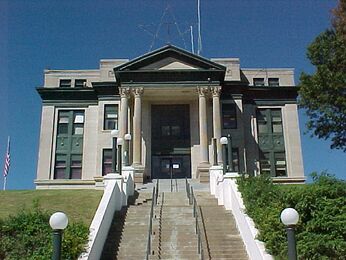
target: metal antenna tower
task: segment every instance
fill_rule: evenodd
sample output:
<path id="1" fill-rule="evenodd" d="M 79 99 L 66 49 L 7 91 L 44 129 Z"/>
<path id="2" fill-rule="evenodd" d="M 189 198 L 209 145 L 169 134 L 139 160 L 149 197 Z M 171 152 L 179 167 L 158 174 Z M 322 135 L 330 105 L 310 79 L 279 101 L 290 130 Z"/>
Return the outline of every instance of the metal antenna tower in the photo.
<path id="1" fill-rule="evenodd" d="M 152 51 L 156 42 L 159 41 L 167 43 L 172 43 L 170 42 L 179 37 L 183 44 L 183 48 L 187 49 L 187 45 L 185 40 L 184 35 L 190 33 L 190 26 L 187 30 L 183 31 L 180 28 L 173 11 L 170 5 L 167 2 L 167 5 L 160 19 L 160 21 L 156 28 L 152 28 L 156 25 L 153 24 L 149 25 L 138 25 L 139 29 L 140 28 L 147 33 L 152 36 L 152 40 L 148 52 Z M 165 35 L 162 36 L 163 28 L 165 25 L 166 27 L 166 31 Z M 173 32 L 174 31 L 176 31 L 178 35 L 174 37 Z M 171 30 L 172 25 L 175 30 Z"/>

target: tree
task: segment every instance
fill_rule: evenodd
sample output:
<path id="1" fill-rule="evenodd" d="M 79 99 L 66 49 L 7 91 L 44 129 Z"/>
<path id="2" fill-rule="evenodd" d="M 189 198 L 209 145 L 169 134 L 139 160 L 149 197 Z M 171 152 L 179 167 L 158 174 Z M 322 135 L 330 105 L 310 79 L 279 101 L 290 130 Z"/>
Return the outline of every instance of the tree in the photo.
<path id="1" fill-rule="evenodd" d="M 309 46 L 307 50 L 307 55 L 312 64 L 316 67 L 315 73 L 310 75 L 303 72 L 300 77 L 300 106 L 305 109 L 308 116 L 307 128 L 317 137 L 331 140 L 331 148 L 346 150 L 346 0 L 340 0 L 338 7 L 333 10 L 334 16 L 332 22 L 333 26 L 329 29 L 319 35 Z"/>

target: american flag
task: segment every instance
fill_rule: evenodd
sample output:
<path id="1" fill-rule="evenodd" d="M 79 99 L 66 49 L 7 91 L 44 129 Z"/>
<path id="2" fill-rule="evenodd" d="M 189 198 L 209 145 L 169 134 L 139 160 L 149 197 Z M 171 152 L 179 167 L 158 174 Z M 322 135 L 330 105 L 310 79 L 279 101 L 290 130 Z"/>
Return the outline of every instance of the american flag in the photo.
<path id="1" fill-rule="evenodd" d="M 5 157 L 4 169 L 3 176 L 6 177 L 7 177 L 9 171 L 10 163 L 10 138 L 8 138 L 8 142 L 7 149 Z"/>

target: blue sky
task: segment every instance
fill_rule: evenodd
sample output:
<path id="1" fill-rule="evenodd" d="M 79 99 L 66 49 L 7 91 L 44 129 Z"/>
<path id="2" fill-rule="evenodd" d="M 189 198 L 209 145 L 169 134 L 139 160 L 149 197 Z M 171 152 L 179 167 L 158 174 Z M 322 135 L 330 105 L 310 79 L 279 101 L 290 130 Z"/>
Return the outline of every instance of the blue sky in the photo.
<path id="1" fill-rule="evenodd" d="M 196 18 L 197 0 L 106 0 L 68 0 L 50 1 L 0 0 L 0 109 L 1 113 L 0 134 L 0 158 L 5 156 L 7 136 L 11 135 L 11 166 L 8 178 L 8 189 L 33 189 L 36 171 L 39 137 L 41 102 L 35 88 L 43 85 L 43 72 L 44 68 L 57 69 L 89 69 L 98 68 L 100 58 L 134 58 L 147 52 L 154 38 L 139 27 L 144 27 L 149 30 L 155 30 L 168 3 L 182 32 L 186 31 L 192 24 L 196 30 Z M 208 58 L 217 57 L 239 57 L 242 67 L 268 68 L 273 67 L 294 67 L 298 84 L 301 71 L 313 72 L 313 68 L 306 57 L 306 47 L 318 34 L 330 26 L 330 9 L 336 6 L 336 1 L 316 0 L 201 0 L 203 56 Z M 346 162 L 345 153 L 329 149 L 329 142 L 303 135 L 306 118 L 300 110 L 300 119 L 304 165 L 306 175 L 313 171 L 327 170 L 341 178 L 346 179 Z M 184 48 L 184 44 L 173 25 L 170 25 L 170 42 Z M 163 46 L 165 41 L 156 40 L 153 49 Z M 167 38 L 167 26 L 160 33 L 160 38 Z M 190 47 L 189 33 L 183 35 L 189 49 Z M 170 14 L 163 20 L 174 22 Z"/>

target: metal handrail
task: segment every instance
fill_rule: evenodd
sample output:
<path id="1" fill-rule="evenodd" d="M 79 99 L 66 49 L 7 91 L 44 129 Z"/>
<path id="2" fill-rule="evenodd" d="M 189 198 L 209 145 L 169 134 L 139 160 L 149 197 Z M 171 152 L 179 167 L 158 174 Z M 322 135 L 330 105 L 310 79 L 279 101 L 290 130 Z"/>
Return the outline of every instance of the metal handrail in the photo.
<path id="1" fill-rule="evenodd" d="M 159 179 L 157 179 L 156 186 L 155 202 L 155 205 L 157 205 L 158 196 L 159 190 Z"/>
<path id="2" fill-rule="evenodd" d="M 149 256 L 151 251 L 151 242 L 152 228 L 153 210 L 154 210 L 155 198 L 156 198 L 155 195 L 156 188 L 154 186 L 153 188 L 152 197 L 152 201 L 150 213 L 149 220 L 148 236 L 147 245 L 146 256 L 146 260 L 149 260 Z"/>
<path id="3" fill-rule="evenodd" d="M 190 185 L 188 181 L 187 182 L 187 177 L 185 177 L 185 181 L 186 191 L 187 197 L 189 201 L 189 205 L 193 204 L 192 203 L 190 193 Z"/>
<path id="4" fill-rule="evenodd" d="M 191 187 L 191 191 L 189 201 L 192 200 L 193 204 L 193 215 L 195 218 L 195 229 L 198 239 L 198 253 L 199 253 L 202 260 L 204 259 L 204 251 L 201 236 L 201 231 L 199 223 L 199 217 L 197 213 L 197 202 L 193 191 L 193 187 Z"/>

